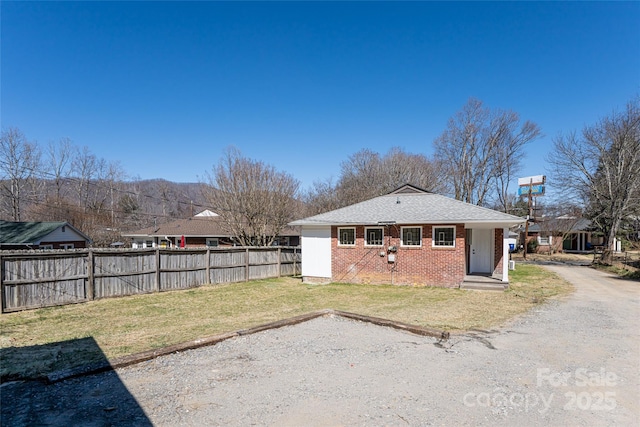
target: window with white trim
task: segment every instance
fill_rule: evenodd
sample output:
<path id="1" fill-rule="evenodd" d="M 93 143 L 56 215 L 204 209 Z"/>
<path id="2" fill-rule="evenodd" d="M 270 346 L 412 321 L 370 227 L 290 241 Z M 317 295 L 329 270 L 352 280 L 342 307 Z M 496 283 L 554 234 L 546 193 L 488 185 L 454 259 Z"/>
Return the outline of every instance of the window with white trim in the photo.
<path id="1" fill-rule="evenodd" d="M 432 247 L 444 247 L 455 248 L 455 232 L 456 226 L 437 227 L 435 225 L 432 229 L 433 232 L 432 237 Z"/>
<path id="2" fill-rule="evenodd" d="M 539 245 L 550 245 L 552 241 L 552 237 L 550 236 L 538 236 L 538 241 Z"/>
<path id="3" fill-rule="evenodd" d="M 401 246 L 413 246 L 417 247 L 421 246 L 422 242 L 422 227 L 402 227 L 401 230 L 402 239 L 401 242 Z"/>
<path id="4" fill-rule="evenodd" d="M 74 245 L 73 243 L 69 243 L 65 244 L 64 243 L 60 245 L 61 249 L 74 249 Z"/>
<path id="5" fill-rule="evenodd" d="M 218 247 L 219 245 L 219 239 L 217 238 L 207 238 L 206 241 L 206 246 L 209 247 Z"/>
<path id="6" fill-rule="evenodd" d="M 355 228 L 338 228 L 338 246 L 355 246 Z"/>
<path id="7" fill-rule="evenodd" d="M 43 250 L 51 250 L 53 249 L 53 245 L 51 244 L 43 244 L 45 245 L 40 245 L 39 248 Z"/>
<path id="8" fill-rule="evenodd" d="M 383 246 L 383 228 L 379 227 L 373 228 L 365 228 L 365 246 Z"/>

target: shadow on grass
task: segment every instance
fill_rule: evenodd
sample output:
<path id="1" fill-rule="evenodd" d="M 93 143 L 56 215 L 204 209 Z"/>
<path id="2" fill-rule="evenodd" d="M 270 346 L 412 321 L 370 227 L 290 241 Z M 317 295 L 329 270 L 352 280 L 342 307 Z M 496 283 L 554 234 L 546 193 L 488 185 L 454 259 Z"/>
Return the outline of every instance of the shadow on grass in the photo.
<path id="1" fill-rule="evenodd" d="M 0 349 L 2 383 L 0 393 L 1 425 L 21 426 L 40 425 L 122 425 L 151 426 L 152 424 L 135 398 L 112 369 L 108 360 L 93 338 L 84 338 L 49 344 L 23 347 L 12 347 Z M 88 372 L 100 372 L 95 374 L 84 375 Z"/>

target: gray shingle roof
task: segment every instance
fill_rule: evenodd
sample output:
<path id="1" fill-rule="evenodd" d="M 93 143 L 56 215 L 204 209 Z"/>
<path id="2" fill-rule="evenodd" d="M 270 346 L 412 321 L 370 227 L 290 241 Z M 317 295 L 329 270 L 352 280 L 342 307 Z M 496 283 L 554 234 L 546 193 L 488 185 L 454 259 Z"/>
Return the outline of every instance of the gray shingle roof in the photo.
<path id="1" fill-rule="evenodd" d="M 147 227 L 143 229 L 124 233 L 121 234 L 126 237 L 151 236 L 178 236 L 183 235 L 189 237 L 227 237 L 232 236 L 225 227 L 223 220 L 219 217 L 211 217 L 207 216 L 201 217 L 197 217 L 175 220 L 167 223 L 161 224 L 156 227 Z M 299 231 L 286 227 L 278 236 L 293 236 L 300 235 Z"/>
<path id="2" fill-rule="evenodd" d="M 290 225 L 299 226 L 322 225 L 371 225 L 379 222 L 390 221 L 401 224 L 490 223 L 501 224 L 506 227 L 525 222 L 522 218 L 464 202 L 440 195 L 431 193 L 392 193 L 339 209 L 292 222 Z"/>
<path id="3" fill-rule="evenodd" d="M 122 233 L 123 236 L 147 236 L 184 235 L 189 237 L 200 236 L 211 237 L 226 236 L 229 234 L 224 230 L 222 221 L 217 217 L 194 217 L 192 218 L 175 220 L 167 223 L 161 224 L 156 227 L 153 226 L 130 232 Z"/>

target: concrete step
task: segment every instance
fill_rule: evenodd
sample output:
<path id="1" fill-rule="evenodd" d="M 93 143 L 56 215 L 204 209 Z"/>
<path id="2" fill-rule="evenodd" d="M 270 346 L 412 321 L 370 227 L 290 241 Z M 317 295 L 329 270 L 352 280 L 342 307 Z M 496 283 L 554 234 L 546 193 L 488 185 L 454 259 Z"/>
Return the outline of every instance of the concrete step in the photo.
<path id="1" fill-rule="evenodd" d="M 460 287 L 460 289 L 469 290 L 476 290 L 499 291 L 504 291 L 508 288 L 508 284 L 504 284 L 500 282 L 493 283 L 481 282 L 463 282 Z"/>

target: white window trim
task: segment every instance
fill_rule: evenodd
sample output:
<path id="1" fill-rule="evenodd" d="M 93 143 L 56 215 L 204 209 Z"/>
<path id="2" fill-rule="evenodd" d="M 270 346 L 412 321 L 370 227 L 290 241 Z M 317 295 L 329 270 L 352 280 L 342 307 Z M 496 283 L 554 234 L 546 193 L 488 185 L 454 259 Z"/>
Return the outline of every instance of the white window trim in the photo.
<path id="1" fill-rule="evenodd" d="M 415 248 L 422 247 L 422 235 L 423 233 L 422 226 L 408 226 L 404 227 L 401 227 L 400 240 L 400 246 L 402 247 Z M 404 229 L 408 229 L 406 228 L 415 228 L 419 229 L 419 240 L 418 238 L 419 244 L 417 245 L 409 245 L 404 243 Z"/>
<path id="2" fill-rule="evenodd" d="M 46 250 L 51 250 L 53 249 L 53 245 L 51 244 L 44 244 L 39 246 L 39 249 Z"/>
<path id="3" fill-rule="evenodd" d="M 73 243 L 65 243 L 67 244 L 62 244 L 61 243 L 60 248 L 65 250 L 69 249 L 73 249 L 75 248 Z"/>
<path id="4" fill-rule="evenodd" d="M 338 234 L 337 245 L 341 247 L 355 247 L 356 237 L 356 228 L 354 227 L 339 227 L 338 230 Z M 345 244 L 341 243 L 341 230 L 353 230 L 354 238 L 354 243 L 352 244 Z"/>
<path id="5" fill-rule="evenodd" d="M 382 227 L 365 227 L 365 247 L 382 247 L 384 244 L 384 228 Z M 379 244 L 373 244 L 368 242 L 368 231 L 370 230 L 380 230 L 381 232 L 381 240 Z"/>
<path id="6" fill-rule="evenodd" d="M 432 247 L 435 248 L 455 248 L 456 246 L 456 226 L 433 226 L 432 229 Z M 441 229 L 444 228 L 453 229 L 453 245 L 436 245 L 436 229 Z"/>
<path id="7" fill-rule="evenodd" d="M 206 246 L 209 247 L 219 247 L 219 238 L 207 238 L 206 241 Z M 215 242 L 215 245 L 214 245 L 210 243 Z"/>
<path id="8" fill-rule="evenodd" d="M 552 244 L 553 238 L 552 240 L 552 236 L 538 236 L 538 244 L 541 245 L 547 246 Z M 542 240 L 544 239 L 548 241 L 547 242 L 543 242 Z"/>

